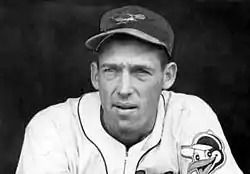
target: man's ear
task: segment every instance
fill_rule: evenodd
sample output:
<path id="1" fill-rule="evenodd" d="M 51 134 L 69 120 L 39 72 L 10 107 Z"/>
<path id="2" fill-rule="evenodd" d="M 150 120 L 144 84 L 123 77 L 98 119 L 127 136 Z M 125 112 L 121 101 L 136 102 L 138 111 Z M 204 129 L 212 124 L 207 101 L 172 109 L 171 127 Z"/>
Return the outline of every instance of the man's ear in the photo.
<path id="1" fill-rule="evenodd" d="M 98 67 L 97 62 L 92 62 L 90 66 L 91 70 L 91 78 L 92 86 L 97 90 L 99 90 L 99 71 Z"/>
<path id="2" fill-rule="evenodd" d="M 165 67 L 165 68 L 163 72 L 164 73 L 163 84 L 162 88 L 165 90 L 167 90 L 174 84 L 176 77 L 177 71 L 177 67 L 176 63 L 172 62 L 168 63 Z"/>

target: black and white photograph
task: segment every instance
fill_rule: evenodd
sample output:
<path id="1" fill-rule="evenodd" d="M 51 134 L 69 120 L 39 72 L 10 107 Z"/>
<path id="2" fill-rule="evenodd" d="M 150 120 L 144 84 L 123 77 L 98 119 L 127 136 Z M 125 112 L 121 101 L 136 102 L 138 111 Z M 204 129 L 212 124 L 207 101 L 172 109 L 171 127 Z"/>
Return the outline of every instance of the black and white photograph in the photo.
<path id="1" fill-rule="evenodd" d="M 250 157 L 249 78 L 250 44 L 250 0 L 95 0 L 0 0 L 0 174 L 250 174 Z"/>

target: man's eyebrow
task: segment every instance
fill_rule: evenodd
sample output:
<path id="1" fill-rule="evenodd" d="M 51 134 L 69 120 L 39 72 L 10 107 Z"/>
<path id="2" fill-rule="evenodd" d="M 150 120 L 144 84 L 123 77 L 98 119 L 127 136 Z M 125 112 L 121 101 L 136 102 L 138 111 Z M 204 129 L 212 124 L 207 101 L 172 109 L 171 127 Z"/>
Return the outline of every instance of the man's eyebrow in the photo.
<path id="1" fill-rule="evenodd" d="M 131 64 L 130 69 L 134 70 L 141 69 L 147 70 L 152 72 L 156 70 L 152 67 L 148 65 L 132 65 Z"/>
<path id="2" fill-rule="evenodd" d="M 121 67 L 121 65 L 112 63 L 105 63 L 101 65 L 100 68 L 109 67 Z"/>
<path id="3" fill-rule="evenodd" d="M 155 71 L 155 69 L 149 65 L 143 64 L 142 65 L 138 64 L 139 65 L 135 64 L 135 65 L 133 64 L 131 65 L 129 65 L 129 69 L 131 70 L 135 70 L 142 69 L 153 72 Z M 117 68 L 121 69 L 125 67 L 125 65 L 123 64 L 107 63 L 105 63 L 101 65 L 100 68 L 110 67 L 111 68 Z"/>

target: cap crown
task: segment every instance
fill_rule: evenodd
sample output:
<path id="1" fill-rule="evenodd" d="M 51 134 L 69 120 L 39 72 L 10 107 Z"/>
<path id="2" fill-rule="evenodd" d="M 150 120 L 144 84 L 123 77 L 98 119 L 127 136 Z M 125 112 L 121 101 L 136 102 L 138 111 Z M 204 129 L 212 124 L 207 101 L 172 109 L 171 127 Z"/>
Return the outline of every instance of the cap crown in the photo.
<path id="1" fill-rule="evenodd" d="M 161 15 L 157 14 L 154 12 L 139 6 L 126 6 L 124 7 L 118 8 L 107 12 L 102 16 L 100 26 L 100 30 L 103 32 L 115 29 L 124 28 L 130 28 L 137 29 L 147 34 L 152 36 L 165 44 L 164 46 L 166 46 L 168 53 L 171 55 L 174 43 L 174 34 L 169 24 Z"/>
<path id="2" fill-rule="evenodd" d="M 173 49 L 174 41 L 174 34 L 169 24 L 164 17 L 154 12 L 139 6 L 133 6 L 129 5 L 131 6 L 126 6 L 119 8 L 114 9 L 107 12 L 102 16 L 100 24 L 100 29 L 101 33 L 91 37 L 84 43 L 87 47 L 98 52 L 99 49 L 106 39 L 116 34 L 127 34 L 132 36 L 154 44 L 163 46 L 167 51 L 170 57 Z"/>

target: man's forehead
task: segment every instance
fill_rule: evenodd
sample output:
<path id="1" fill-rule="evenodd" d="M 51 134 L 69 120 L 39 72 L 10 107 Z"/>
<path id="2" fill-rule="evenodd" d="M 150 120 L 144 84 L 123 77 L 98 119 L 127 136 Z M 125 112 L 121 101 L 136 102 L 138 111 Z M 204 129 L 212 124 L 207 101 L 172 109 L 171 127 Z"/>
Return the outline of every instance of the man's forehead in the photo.
<path id="1" fill-rule="evenodd" d="M 99 64 L 115 64 L 121 66 L 140 66 L 138 65 L 151 66 L 156 65 L 159 63 L 160 65 L 160 61 L 159 56 L 157 53 L 144 50 L 131 49 L 127 49 L 123 47 L 120 48 L 122 49 L 115 49 L 112 51 L 107 52 L 102 54 L 99 58 Z"/>
<path id="2" fill-rule="evenodd" d="M 149 49 L 142 43 L 141 43 L 134 41 L 120 41 L 114 40 L 114 41 L 107 43 L 104 45 L 103 44 L 103 48 L 101 52 L 100 51 L 100 56 L 107 54 L 113 54 L 119 52 L 125 51 L 125 49 L 130 49 L 130 51 L 135 51 L 139 52 L 139 50 L 145 50 L 145 51 Z"/>

